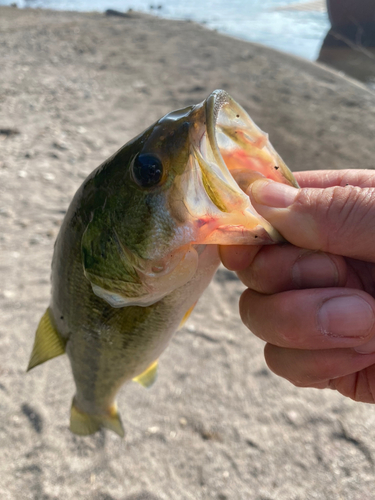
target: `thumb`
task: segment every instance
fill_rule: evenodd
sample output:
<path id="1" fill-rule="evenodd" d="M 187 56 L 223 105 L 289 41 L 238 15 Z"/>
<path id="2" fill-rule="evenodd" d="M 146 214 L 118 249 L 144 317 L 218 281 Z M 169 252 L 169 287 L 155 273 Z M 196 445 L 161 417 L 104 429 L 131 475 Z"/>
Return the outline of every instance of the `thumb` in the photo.
<path id="1" fill-rule="evenodd" d="M 296 246 L 313 250 L 318 250 L 372 262 L 375 262 L 375 188 L 362 188 L 349 185 L 342 187 L 337 186 L 326 188 L 306 188 L 298 189 L 268 180 L 257 180 L 250 187 L 250 197 L 255 209 L 275 227 L 284 237 L 288 241 Z"/>

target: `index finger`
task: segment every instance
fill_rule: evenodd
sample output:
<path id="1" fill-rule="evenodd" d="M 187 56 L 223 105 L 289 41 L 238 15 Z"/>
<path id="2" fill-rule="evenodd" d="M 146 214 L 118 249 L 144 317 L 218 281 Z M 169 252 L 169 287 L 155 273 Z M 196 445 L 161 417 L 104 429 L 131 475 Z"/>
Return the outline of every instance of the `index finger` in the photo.
<path id="1" fill-rule="evenodd" d="M 375 231 L 373 222 L 375 217 L 375 189 L 370 187 L 360 187 L 352 185 L 321 188 L 304 188 L 298 189 L 266 179 L 258 179 L 250 187 L 252 203 L 257 212 L 270 222 L 288 242 L 296 246 L 312 250 L 316 250 L 375 263 Z"/>
<path id="2" fill-rule="evenodd" d="M 344 170 L 321 170 L 297 172 L 293 173 L 301 187 L 327 188 L 328 187 L 340 186 L 344 187 L 350 185 L 360 187 L 375 187 L 375 171 L 371 170 L 364 170 L 346 169 Z"/>

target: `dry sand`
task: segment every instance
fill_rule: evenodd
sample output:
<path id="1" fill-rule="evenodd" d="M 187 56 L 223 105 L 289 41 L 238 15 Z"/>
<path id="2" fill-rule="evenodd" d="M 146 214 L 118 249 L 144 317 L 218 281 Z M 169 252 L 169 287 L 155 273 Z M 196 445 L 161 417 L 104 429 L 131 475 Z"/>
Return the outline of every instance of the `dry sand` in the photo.
<path id="1" fill-rule="evenodd" d="M 292 169 L 345 168 L 374 168 L 375 95 L 361 86 L 321 67 L 263 47 L 226 37 L 189 22 L 173 22 L 135 14 L 128 18 L 0 7 L 0 423 L 0 499 L 151 500 L 263 500 L 324 499 L 366 500 L 374 499 L 375 407 L 352 402 L 333 392 L 296 388 L 269 372 L 263 360 L 262 343 L 251 335 L 241 323 L 238 314 L 238 298 L 243 288 L 235 276 L 222 268 L 183 330 L 178 333 L 161 359 L 159 380 L 150 391 L 131 383 L 120 392 L 119 405 L 128 435 L 124 441 L 108 431 L 86 438 L 75 437 L 68 430 L 69 409 L 74 389 L 67 358 L 61 357 L 25 374 L 36 325 L 50 298 L 49 272 L 53 243 L 69 201 L 84 177 L 111 153 L 160 116 L 173 109 L 202 100 L 215 88 L 225 88 L 245 107 L 260 126 L 269 132 L 273 143 Z"/>

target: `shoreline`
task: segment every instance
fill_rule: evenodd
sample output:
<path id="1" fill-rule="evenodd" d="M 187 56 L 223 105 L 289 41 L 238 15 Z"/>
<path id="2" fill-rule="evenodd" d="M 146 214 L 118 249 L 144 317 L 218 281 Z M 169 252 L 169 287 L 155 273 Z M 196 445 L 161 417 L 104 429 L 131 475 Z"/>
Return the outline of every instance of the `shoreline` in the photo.
<path id="1" fill-rule="evenodd" d="M 92 12 L 105 13 L 108 9 L 126 15 L 130 12 L 139 12 L 156 17 L 160 19 L 188 21 L 195 22 L 210 29 L 218 30 L 223 34 L 230 34 L 246 41 L 265 44 L 271 47 L 275 47 L 288 53 L 295 53 L 310 60 L 316 59 L 318 55 L 320 46 L 329 27 L 327 17 L 322 14 L 322 9 L 313 10 L 309 13 L 309 9 L 305 10 L 302 4 L 293 4 L 289 10 L 277 9 L 277 5 L 271 5 L 266 9 L 260 7 L 252 6 L 250 15 L 248 9 L 243 8 L 226 9 L 219 4 L 218 9 L 219 14 L 210 12 L 198 6 L 175 8 L 168 2 L 159 9 L 155 5 L 152 10 L 150 5 L 145 4 L 129 6 L 128 10 L 121 11 L 125 6 L 115 2 L 114 5 L 101 3 L 101 10 L 91 10 L 92 6 L 85 1 L 78 6 L 66 2 L 62 4 L 58 2 L 51 2 L 56 5 L 52 10 L 62 11 Z M 300 24 L 301 20 L 298 11 L 309 15 L 304 24 Z M 283 36 L 288 30 L 293 30 L 295 39 Z M 28 4 L 17 8 L 23 9 L 32 7 L 33 3 Z M 44 6 L 35 8 L 49 9 L 48 1 Z M 275 26 L 271 31 L 267 27 L 270 23 Z M 226 15 L 220 14 L 224 8 Z M 314 15 L 314 11 L 318 16 L 318 21 Z"/>
<path id="2" fill-rule="evenodd" d="M 42 7 L 21 7 L 15 6 L 0 6 L 0 8 L 14 8 L 22 10 L 30 10 L 52 12 L 68 13 L 74 15 L 75 13 L 102 16 L 107 17 L 122 18 L 149 17 L 156 20 L 187 23 L 191 23 L 202 28 L 222 36 L 261 47 L 267 48 L 278 53 L 282 56 L 290 56 L 299 60 L 315 64 L 344 78 L 349 80 L 354 84 L 358 83 L 363 88 L 375 93 L 375 87 L 373 81 L 367 81 L 360 77 L 361 71 L 358 71 L 355 61 L 356 52 L 347 55 L 346 52 L 344 57 L 340 54 L 333 53 L 327 59 L 327 63 L 323 57 L 320 61 L 318 51 L 316 59 L 311 59 L 267 45 L 234 35 L 220 31 L 216 28 L 212 28 L 205 22 L 201 22 L 189 19 L 164 17 L 154 13 L 158 9 L 151 10 L 148 12 L 138 11 L 130 8 L 126 11 L 121 11 L 113 9 L 107 9 L 102 11 L 96 10 L 88 11 L 56 9 L 50 9 Z M 281 10 L 291 11 L 296 10 L 303 10 L 303 4 L 293 4 L 284 8 L 275 8 L 276 11 Z M 370 59 L 362 61 L 362 65 L 366 65 Z M 307 2 L 306 7 L 309 3 L 313 4 L 316 2 Z M 348 63 L 345 62 L 348 58 Z M 324 40 L 323 36 L 322 45 Z"/>

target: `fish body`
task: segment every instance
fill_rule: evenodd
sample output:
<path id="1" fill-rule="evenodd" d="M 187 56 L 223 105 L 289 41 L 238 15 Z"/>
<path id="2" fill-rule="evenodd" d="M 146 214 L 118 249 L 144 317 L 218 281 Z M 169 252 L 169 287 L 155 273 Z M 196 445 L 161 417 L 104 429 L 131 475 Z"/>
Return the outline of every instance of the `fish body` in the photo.
<path id="1" fill-rule="evenodd" d="M 244 110 L 225 91 L 215 91 L 203 103 L 169 113 L 127 144 L 90 174 L 78 190 L 66 214 L 55 244 L 52 266 L 52 295 L 50 305 L 39 324 L 28 369 L 66 352 L 70 361 L 76 388 L 71 411 L 70 428 L 75 434 L 88 435 L 105 426 L 123 436 L 124 431 L 116 406 L 116 393 L 125 382 L 135 380 L 146 386 L 151 385 L 156 377 L 158 359 L 175 332 L 188 316 L 199 298 L 210 282 L 219 264 L 218 244 L 265 244 L 282 241 L 282 237 L 254 211 L 245 192 L 254 179 L 264 177 L 297 186 L 292 174 L 269 143 L 268 136 L 258 129 Z"/>

